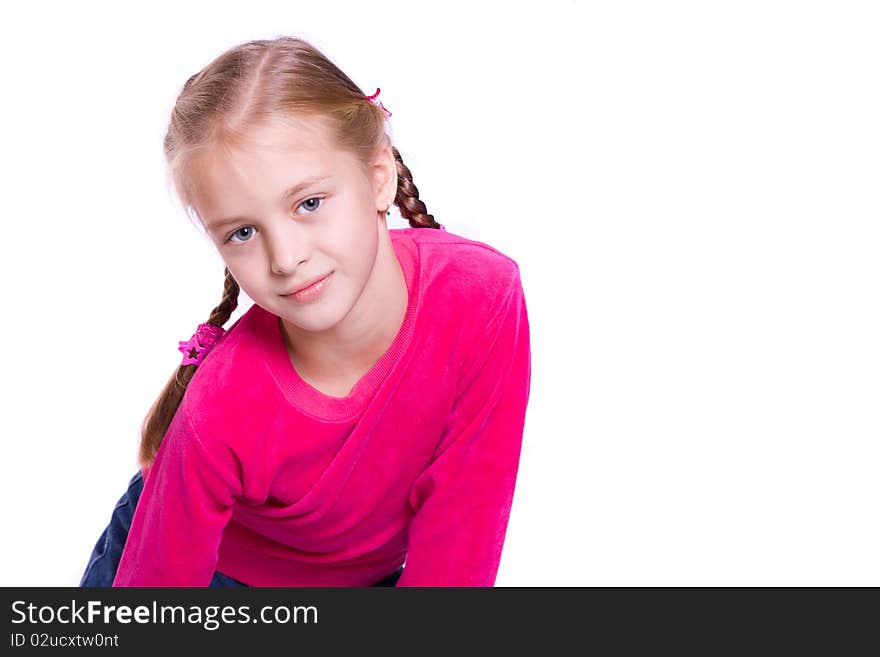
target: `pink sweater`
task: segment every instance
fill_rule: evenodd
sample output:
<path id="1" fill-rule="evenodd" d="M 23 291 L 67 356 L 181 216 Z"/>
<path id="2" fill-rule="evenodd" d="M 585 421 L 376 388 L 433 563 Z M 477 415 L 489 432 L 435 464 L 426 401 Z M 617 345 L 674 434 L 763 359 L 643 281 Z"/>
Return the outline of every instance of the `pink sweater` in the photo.
<path id="1" fill-rule="evenodd" d="M 531 376 L 529 324 L 517 262 L 489 246 L 439 229 L 390 229 L 394 249 L 406 277 L 409 299 L 404 322 L 391 346 L 344 399 L 325 395 L 304 381 L 295 370 L 286 350 L 278 317 L 255 304 L 235 322 L 197 369 L 151 468 L 144 471 L 145 482 L 113 586 L 207 586 L 216 569 L 251 586 L 368 586 L 406 564 L 397 586 L 493 586 L 495 581 L 515 487 Z"/>

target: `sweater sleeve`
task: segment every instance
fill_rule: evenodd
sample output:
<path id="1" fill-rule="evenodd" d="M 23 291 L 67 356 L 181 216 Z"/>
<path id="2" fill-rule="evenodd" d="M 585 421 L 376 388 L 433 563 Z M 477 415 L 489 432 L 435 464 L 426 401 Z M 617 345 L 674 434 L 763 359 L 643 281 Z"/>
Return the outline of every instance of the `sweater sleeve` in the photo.
<path id="1" fill-rule="evenodd" d="M 529 328 L 526 305 L 517 268 L 507 301 L 494 321 L 484 328 L 485 342 L 477 346 L 479 357 L 460 381 L 448 423 L 430 464 L 415 480 L 410 491 L 410 505 L 416 511 L 410 523 L 407 559 L 397 586 L 494 586 L 509 518 L 520 456 L 531 371 Z"/>
<path id="2" fill-rule="evenodd" d="M 147 474 L 143 491 L 137 505 L 113 586 L 176 586 L 207 587 L 212 579 L 218 558 L 218 549 L 223 531 L 231 516 L 234 501 L 242 492 L 240 464 L 232 450 L 220 441 L 204 442 L 187 420 L 183 409 L 178 409 L 161 444 L 155 460 Z"/>

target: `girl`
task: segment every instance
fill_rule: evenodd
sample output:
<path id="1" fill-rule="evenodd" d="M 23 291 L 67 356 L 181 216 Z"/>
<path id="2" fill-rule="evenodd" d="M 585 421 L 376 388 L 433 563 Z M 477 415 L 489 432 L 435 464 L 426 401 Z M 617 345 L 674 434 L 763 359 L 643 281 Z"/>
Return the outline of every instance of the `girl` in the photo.
<path id="1" fill-rule="evenodd" d="M 514 491 L 530 384 L 529 324 L 517 262 L 487 245 L 447 232 L 428 212 L 400 155 L 384 129 L 389 112 L 374 94 L 369 97 L 315 47 L 298 38 L 250 41 L 223 54 L 187 81 L 173 109 L 164 148 L 175 189 L 185 208 L 199 219 L 226 265 L 223 299 L 189 340 L 179 344 L 184 358 L 144 420 L 139 453 L 139 468 L 93 552 L 80 586 L 494 586 Z M 227 331 L 222 328 L 237 305 L 240 288 L 255 302 Z M 389 230 L 385 222 L 394 202 L 411 228 Z"/>

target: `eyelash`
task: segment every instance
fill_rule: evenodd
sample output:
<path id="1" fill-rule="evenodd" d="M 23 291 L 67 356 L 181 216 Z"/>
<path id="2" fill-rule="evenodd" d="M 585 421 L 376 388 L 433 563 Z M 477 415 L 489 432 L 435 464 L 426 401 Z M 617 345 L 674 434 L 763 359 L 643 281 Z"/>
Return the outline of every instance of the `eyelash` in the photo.
<path id="1" fill-rule="evenodd" d="M 240 226 L 227 235 L 224 240 L 224 244 L 229 243 L 234 235 L 238 232 L 243 228 L 253 227 L 251 226 Z M 323 201 L 326 198 L 322 196 L 317 196 L 313 197 L 310 197 L 304 200 L 298 207 L 302 207 L 306 202 L 313 200 Z M 312 214 L 318 210 L 322 206 L 321 202 L 315 209 L 307 214 Z"/>

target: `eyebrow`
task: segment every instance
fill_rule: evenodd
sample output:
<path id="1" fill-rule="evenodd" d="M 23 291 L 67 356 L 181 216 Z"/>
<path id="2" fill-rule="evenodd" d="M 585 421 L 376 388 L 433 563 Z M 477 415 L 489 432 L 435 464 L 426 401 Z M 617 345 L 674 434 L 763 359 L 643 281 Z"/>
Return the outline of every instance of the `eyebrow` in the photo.
<path id="1" fill-rule="evenodd" d="M 317 175 L 306 179 L 294 185 L 285 191 L 281 198 L 284 200 L 319 182 L 322 182 L 330 179 L 331 175 Z M 209 231 L 216 231 L 228 225 L 249 220 L 247 217 L 239 216 L 235 216 L 208 223 L 207 227 Z"/>

